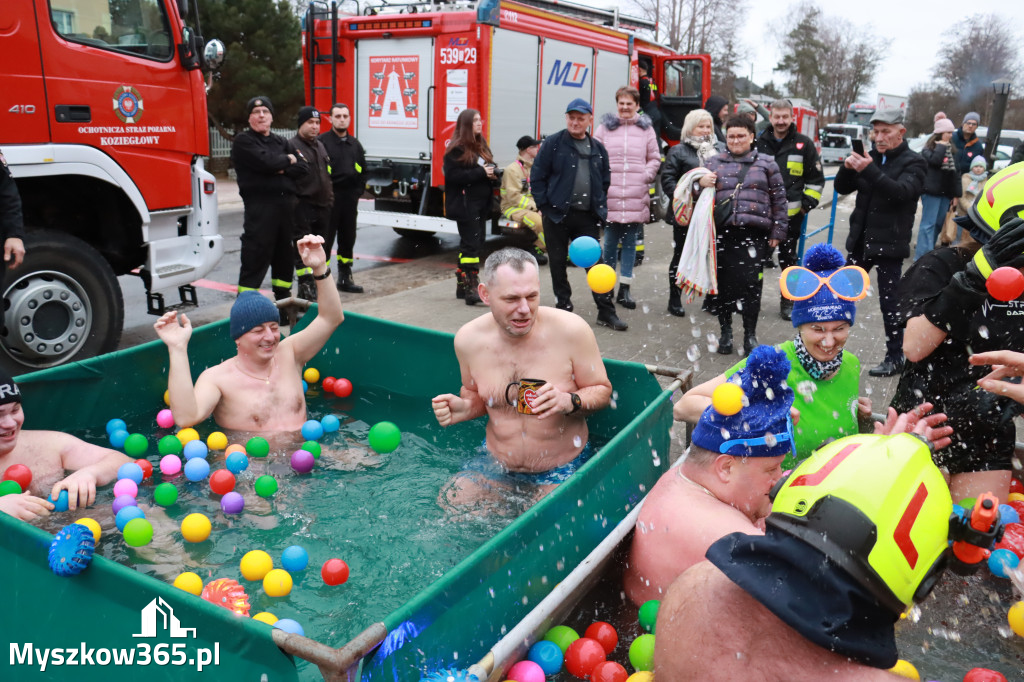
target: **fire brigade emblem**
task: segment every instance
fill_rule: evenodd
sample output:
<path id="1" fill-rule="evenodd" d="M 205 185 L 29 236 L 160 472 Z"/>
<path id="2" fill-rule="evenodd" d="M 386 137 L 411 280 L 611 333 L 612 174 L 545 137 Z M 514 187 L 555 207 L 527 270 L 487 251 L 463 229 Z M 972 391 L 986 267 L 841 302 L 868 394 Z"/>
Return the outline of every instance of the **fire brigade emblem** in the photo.
<path id="1" fill-rule="evenodd" d="M 113 109 L 118 118 L 124 123 L 134 124 L 138 122 L 142 115 L 143 111 L 143 101 L 139 92 L 133 86 L 121 86 L 115 91 L 113 99 Z"/>

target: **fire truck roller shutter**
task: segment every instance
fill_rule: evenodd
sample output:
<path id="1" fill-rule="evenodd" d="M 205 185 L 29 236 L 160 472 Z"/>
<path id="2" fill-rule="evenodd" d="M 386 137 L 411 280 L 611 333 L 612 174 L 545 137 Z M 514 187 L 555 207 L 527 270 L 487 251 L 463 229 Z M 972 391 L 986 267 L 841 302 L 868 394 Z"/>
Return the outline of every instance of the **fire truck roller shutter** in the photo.
<path id="1" fill-rule="evenodd" d="M 537 136 L 537 129 L 539 37 L 498 28 L 494 30 L 492 50 L 492 73 L 496 75 L 492 80 L 489 109 L 488 141 L 497 165 L 502 168 L 513 162 L 517 156 L 516 141 L 523 135 Z M 512 78 L 500 75 L 515 74 Z"/>
<path id="2" fill-rule="evenodd" d="M 595 81 L 595 95 L 593 105 L 595 116 L 595 128 L 600 122 L 600 118 L 606 113 L 613 113 L 617 111 L 615 97 L 615 92 L 621 87 L 629 84 L 629 69 L 630 65 L 628 55 L 604 51 L 599 51 L 596 56 Z"/>
<path id="3" fill-rule="evenodd" d="M 582 98 L 592 103 L 592 91 L 594 65 L 593 48 L 588 45 L 579 45 L 548 38 L 544 44 L 540 74 L 541 78 L 541 124 L 540 131 L 542 135 L 550 135 L 565 128 L 565 111 L 569 103 L 575 98 Z M 600 112 L 601 108 L 595 107 L 595 113 Z M 599 118 L 599 114 L 595 118 L 595 127 Z"/>

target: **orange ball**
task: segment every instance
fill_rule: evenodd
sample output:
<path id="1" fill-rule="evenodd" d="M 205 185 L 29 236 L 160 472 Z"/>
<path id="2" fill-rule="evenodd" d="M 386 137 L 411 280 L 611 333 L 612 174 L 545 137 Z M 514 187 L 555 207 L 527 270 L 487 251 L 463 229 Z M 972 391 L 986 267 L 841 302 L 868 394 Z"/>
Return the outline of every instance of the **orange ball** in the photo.
<path id="1" fill-rule="evenodd" d="M 240 452 L 245 453 L 245 447 L 240 444 L 231 444 L 226 448 L 225 452 L 225 456 L 229 455 L 235 452 Z"/>

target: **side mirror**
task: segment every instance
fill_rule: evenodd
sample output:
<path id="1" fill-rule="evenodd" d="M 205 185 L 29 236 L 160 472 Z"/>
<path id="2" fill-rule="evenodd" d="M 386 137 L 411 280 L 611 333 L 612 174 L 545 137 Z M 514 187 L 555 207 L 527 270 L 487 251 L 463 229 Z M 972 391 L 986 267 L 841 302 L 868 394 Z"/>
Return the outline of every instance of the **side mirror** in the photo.
<path id="1" fill-rule="evenodd" d="M 210 71 L 218 69 L 224 63 L 225 53 L 225 47 L 222 41 L 218 39 L 212 39 L 206 43 L 203 53 L 203 61 L 205 69 Z"/>

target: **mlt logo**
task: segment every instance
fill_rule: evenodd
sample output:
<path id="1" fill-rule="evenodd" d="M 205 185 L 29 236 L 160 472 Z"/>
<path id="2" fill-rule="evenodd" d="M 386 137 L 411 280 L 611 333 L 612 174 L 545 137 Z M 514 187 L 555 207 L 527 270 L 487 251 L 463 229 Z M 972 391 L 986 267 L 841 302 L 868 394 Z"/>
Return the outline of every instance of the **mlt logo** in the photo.
<path id="1" fill-rule="evenodd" d="M 561 85 L 565 87 L 582 88 L 586 81 L 589 69 L 585 64 L 568 61 L 564 62 L 556 59 L 551 69 L 547 80 L 547 84 Z"/>

